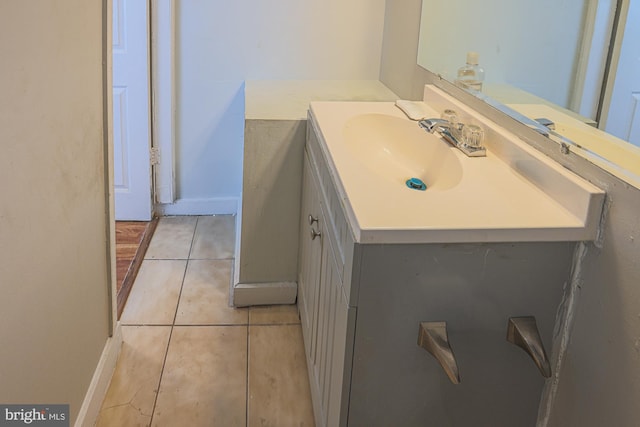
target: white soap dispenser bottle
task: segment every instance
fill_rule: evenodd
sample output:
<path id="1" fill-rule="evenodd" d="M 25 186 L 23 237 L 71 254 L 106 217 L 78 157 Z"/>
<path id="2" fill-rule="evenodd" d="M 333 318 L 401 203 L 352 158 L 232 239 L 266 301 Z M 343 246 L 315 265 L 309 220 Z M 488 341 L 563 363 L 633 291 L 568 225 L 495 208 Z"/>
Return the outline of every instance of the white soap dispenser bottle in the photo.
<path id="1" fill-rule="evenodd" d="M 481 91 L 485 73 L 483 68 L 479 67 L 479 54 L 476 52 L 467 52 L 466 63 L 463 67 L 458 69 L 455 83 L 456 85 L 465 89 L 470 89 L 476 91 Z"/>

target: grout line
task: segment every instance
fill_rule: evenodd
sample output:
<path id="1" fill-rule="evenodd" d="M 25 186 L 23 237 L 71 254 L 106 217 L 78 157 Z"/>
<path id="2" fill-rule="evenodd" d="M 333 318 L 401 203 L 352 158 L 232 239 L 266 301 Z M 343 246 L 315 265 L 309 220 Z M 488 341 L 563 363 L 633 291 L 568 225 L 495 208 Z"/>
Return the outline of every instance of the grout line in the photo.
<path id="1" fill-rule="evenodd" d="M 193 247 L 197 232 L 197 229 L 199 221 L 200 216 L 197 216 L 194 228 L 194 232 L 190 246 L 188 255 L 188 259 L 191 260 L 191 256 L 193 249 Z"/>
<path id="2" fill-rule="evenodd" d="M 173 326 L 173 324 L 169 323 L 159 323 L 161 324 L 155 323 L 121 323 L 121 326 L 134 326 L 138 327 L 145 326 Z"/>
<path id="3" fill-rule="evenodd" d="M 151 415 L 149 422 L 149 426 L 153 425 L 153 420 L 155 415 L 155 411 L 162 381 L 169 349 L 171 342 L 174 328 L 172 324 L 170 333 L 166 348 L 162 366 L 160 376 L 157 383 L 156 392 L 152 408 Z"/>
<path id="4" fill-rule="evenodd" d="M 189 324 L 176 324 L 172 326 L 187 327 L 246 327 L 250 325 L 248 323 L 226 324 L 215 324 L 199 323 L 201 324 L 196 323 L 193 323 Z"/>
<path id="5" fill-rule="evenodd" d="M 167 347 L 164 358 L 160 376 L 158 383 L 155 397 L 150 420 L 149 423 L 150 427 L 153 423 L 153 419 L 155 415 L 155 411 L 165 368 L 169 350 L 172 338 L 180 302 L 185 280 L 189 265 L 189 261 L 187 260 L 184 271 L 180 290 L 177 302 L 168 342 Z M 195 238 L 195 233 L 197 226 L 197 219 L 196 221 L 196 227 L 194 227 L 194 233 L 192 237 L 189 253 L 190 254 L 192 249 Z"/>
<path id="6" fill-rule="evenodd" d="M 301 325 L 301 323 L 300 322 L 296 323 L 285 322 L 283 323 L 255 323 L 250 325 L 253 326 L 294 326 Z"/>
<path id="7" fill-rule="evenodd" d="M 300 322 L 296 323 L 288 322 L 282 323 L 177 323 L 172 325 L 168 324 L 131 324 L 131 323 L 121 326 L 178 326 L 182 327 L 187 328 L 194 326 L 202 327 L 207 326 L 223 328 L 229 326 L 229 327 L 248 326 L 299 326 Z"/>
<path id="8" fill-rule="evenodd" d="M 250 347 L 250 331 L 251 325 L 247 325 L 246 348 L 247 348 L 246 361 L 246 371 L 245 394 L 245 409 L 246 413 L 245 416 L 245 426 L 249 426 L 249 407 L 250 403 L 249 394 L 249 369 Z"/>

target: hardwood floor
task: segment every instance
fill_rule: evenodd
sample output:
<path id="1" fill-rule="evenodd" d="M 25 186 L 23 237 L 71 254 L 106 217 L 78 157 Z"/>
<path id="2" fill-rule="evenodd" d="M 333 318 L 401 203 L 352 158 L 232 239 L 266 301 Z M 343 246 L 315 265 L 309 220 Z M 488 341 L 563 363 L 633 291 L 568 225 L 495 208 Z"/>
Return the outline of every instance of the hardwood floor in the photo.
<path id="1" fill-rule="evenodd" d="M 118 318 L 120 318 L 135 278 L 142 262 L 147 248 L 157 225 L 158 220 L 155 217 L 151 222 L 137 221 L 116 221 L 116 268 L 117 290 L 117 312 Z"/>

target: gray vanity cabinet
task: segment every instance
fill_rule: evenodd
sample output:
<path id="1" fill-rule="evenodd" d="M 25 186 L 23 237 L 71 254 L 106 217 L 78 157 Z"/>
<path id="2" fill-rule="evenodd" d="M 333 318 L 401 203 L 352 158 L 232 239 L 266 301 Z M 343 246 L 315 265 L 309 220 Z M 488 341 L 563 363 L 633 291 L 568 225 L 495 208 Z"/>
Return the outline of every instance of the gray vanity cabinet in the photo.
<path id="1" fill-rule="evenodd" d="M 336 187 L 336 178 L 331 175 L 312 120 L 309 120 L 304 164 L 303 201 L 300 221 L 299 306 L 317 427 L 447 426 L 535 426 L 540 399 L 545 380 L 534 363 L 524 351 L 506 340 L 509 317 L 534 316 L 546 351 L 551 356 L 556 316 L 563 299 L 563 289 L 569 278 L 575 242 L 380 244 L 361 244 L 356 242 Z M 453 384 L 434 357 L 417 344 L 420 322 L 447 322 L 449 340 L 460 370 L 461 384 Z"/>

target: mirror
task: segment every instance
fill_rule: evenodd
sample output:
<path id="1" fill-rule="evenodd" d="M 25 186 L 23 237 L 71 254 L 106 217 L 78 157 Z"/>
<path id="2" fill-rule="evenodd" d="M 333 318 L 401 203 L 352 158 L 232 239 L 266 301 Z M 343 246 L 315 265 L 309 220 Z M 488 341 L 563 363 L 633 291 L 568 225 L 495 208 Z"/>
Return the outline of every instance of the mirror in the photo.
<path id="1" fill-rule="evenodd" d="M 519 120 L 532 125 L 532 119 L 545 118 L 552 122 L 550 136 L 559 142 L 566 142 L 572 151 L 589 159 L 629 182 L 640 186 L 640 104 L 640 67 L 637 53 L 640 49 L 640 29 L 626 28 L 625 23 L 640 21 L 640 5 L 626 0 L 568 0 L 561 2 L 553 0 L 487 0 L 483 2 L 468 0 L 423 0 L 417 63 L 454 84 L 458 68 L 465 65 L 467 52 L 472 51 L 479 53 L 479 64 L 486 72 L 481 92 L 470 91 L 493 106 Z M 610 40 L 614 48 L 609 52 Z"/>

